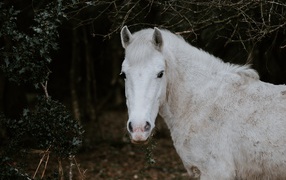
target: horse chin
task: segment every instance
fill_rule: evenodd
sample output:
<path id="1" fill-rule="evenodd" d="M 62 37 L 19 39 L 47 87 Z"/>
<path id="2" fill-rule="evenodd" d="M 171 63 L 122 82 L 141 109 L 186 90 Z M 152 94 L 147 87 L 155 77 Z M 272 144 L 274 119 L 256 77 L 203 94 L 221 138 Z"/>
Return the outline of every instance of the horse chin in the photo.
<path id="1" fill-rule="evenodd" d="M 145 139 L 147 140 L 142 141 L 138 141 L 131 139 L 131 143 L 137 145 L 145 145 L 149 143 L 149 138 Z"/>
<path id="2" fill-rule="evenodd" d="M 151 139 L 152 139 L 154 134 L 155 128 L 153 129 L 152 130 L 149 136 L 145 139 L 134 140 L 131 135 L 132 134 L 129 134 L 131 143 L 137 145 L 147 145 Z"/>

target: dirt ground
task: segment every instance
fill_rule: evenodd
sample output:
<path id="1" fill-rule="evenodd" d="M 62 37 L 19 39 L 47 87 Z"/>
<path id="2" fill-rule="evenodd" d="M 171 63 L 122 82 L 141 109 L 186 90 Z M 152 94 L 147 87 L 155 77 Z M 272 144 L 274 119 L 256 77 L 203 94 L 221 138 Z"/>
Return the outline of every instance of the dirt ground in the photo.
<path id="1" fill-rule="evenodd" d="M 117 180 L 121 179 L 124 180 L 134 179 L 145 180 L 184 180 L 189 178 L 173 146 L 172 141 L 167 128 L 162 119 L 157 119 L 156 132 L 152 141 L 146 146 L 134 145 L 130 143 L 125 128 L 127 117 L 126 113 L 118 112 L 108 112 L 101 115 L 99 119 L 99 123 L 101 126 L 101 132 L 96 136 L 102 136 L 103 141 L 92 143 L 91 139 L 91 147 L 86 153 L 80 153 L 77 157 L 81 165 L 81 168 L 86 169 L 85 175 L 87 180 L 102 180 L 100 179 Z M 91 138 L 93 131 L 88 131 L 86 135 Z M 151 161 L 154 159 L 155 162 Z"/>
<path id="2" fill-rule="evenodd" d="M 125 126 L 127 118 L 126 113 L 119 111 L 102 113 L 98 118 L 98 123 L 83 124 L 85 131 L 84 146 L 75 157 L 76 162 L 72 161 L 79 166 L 73 165 L 72 168 L 73 179 L 79 180 L 83 179 L 88 180 L 173 180 L 185 180 L 189 179 L 181 161 L 175 151 L 168 129 L 162 119 L 157 119 L 156 128 L 156 132 L 150 144 L 146 146 L 134 145 L 130 143 L 127 135 Z M 49 172 L 58 171 L 58 160 L 51 156 L 47 165 L 45 176 L 46 178 L 48 176 Z M 42 155 L 38 155 L 32 154 L 28 159 L 34 159 L 32 164 L 28 170 L 30 177 L 34 174 Z M 69 179 L 69 175 L 70 168 L 68 159 L 62 160 L 62 171 L 64 174 L 64 179 Z M 41 168 L 39 168 L 35 179 L 40 178 L 43 169 L 44 163 L 43 163 Z M 81 177 L 78 169 L 78 167 L 84 176 L 84 178 Z"/>

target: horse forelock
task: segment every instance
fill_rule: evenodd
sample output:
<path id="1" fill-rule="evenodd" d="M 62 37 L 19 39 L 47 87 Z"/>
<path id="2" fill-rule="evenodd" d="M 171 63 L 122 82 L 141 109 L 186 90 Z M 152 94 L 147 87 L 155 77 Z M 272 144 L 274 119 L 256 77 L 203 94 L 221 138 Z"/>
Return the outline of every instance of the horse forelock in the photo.
<path id="1" fill-rule="evenodd" d="M 132 41 L 126 49 L 125 54 L 125 58 L 128 59 L 129 64 L 132 64 L 137 63 L 135 64 L 147 63 L 154 55 L 159 54 L 158 50 L 156 50 L 152 42 L 152 35 L 154 31 L 155 30 L 149 29 L 144 29 L 133 34 L 133 38 Z"/>

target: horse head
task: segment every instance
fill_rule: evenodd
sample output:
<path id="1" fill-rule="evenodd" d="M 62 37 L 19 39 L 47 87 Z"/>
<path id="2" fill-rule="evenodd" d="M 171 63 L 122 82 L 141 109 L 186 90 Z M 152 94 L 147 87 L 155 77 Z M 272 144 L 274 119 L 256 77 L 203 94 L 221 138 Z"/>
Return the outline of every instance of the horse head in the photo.
<path id="1" fill-rule="evenodd" d="M 125 88 L 126 102 L 128 110 L 128 116 L 127 129 L 130 135 L 131 141 L 133 143 L 145 143 L 152 134 L 155 124 L 155 120 L 157 116 L 160 106 L 164 100 L 166 92 L 165 61 L 164 57 L 162 53 L 163 43 L 162 33 L 158 28 L 148 29 L 131 34 L 126 26 L 121 29 L 121 39 L 122 45 L 125 50 L 125 58 L 122 65 L 121 75 L 125 81 Z"/>

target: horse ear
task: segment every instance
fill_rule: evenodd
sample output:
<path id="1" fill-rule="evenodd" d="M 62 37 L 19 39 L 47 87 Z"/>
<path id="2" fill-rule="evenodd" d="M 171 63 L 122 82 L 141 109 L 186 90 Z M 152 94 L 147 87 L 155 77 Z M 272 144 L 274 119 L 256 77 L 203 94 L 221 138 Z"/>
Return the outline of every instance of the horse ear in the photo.
<path id="1" fill-rule="evenodd" d="M 161 48 L 163 44 L 163 40 L 161 32 L 158 28 L 155 27 L 154 29 L 153 38 L 153 44 L 155 45 L 156 49 L 161 50 Z"/>
<path id="2" fill-rule="evenodd" d="M 121 41 L 123 48 L 126 48 L 130 43 L 132 38 L 132 34 L 131 33 L 127 27 L 128 26 L 124 26 L 121 31 Z"/>

